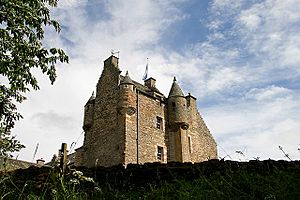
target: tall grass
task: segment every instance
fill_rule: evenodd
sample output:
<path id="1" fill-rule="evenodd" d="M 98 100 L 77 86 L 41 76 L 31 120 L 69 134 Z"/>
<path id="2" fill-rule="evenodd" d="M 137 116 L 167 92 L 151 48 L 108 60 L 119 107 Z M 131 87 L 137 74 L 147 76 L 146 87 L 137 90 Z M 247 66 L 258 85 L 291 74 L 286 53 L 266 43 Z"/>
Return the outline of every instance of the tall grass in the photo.
<path id="1" fill-rule="evenodd" d="M 300 199 L 300 162 L 286 162 L 281 163 L 273 161 L 276 165 L 259 161 L 245 163 L 217 161 L 205 167 L 195 165 L 187 166 L 188 172 L 185 174 L 173 167 L 166 167 L 167 170 L 159 171 L 159 167 L 157 167 L 157 177 L 148 177 L 150 180 L 143 180 L 139 182 L 133 181 L 129 181 L 130 175 L 134 176 L 138 176 L 140 172 L 130 171 L 122 171 L 122 176 L 116 176 L 121 180 L 112 180 L 107 173 L 107 180 L 93 172 L 94 180 L 73 169 L 69 170 L 66 175 L 62 176 L 60 172 L 54 169 L 32 169 L 32 177 L 23 180 L 19 172 L 4 175 L 0 177 L 0 199 L 81 199 L 171 199 L 258 199 L 270 200 L 275 199 Z M 38 175 L 33 173 L 37 170 L 43 170 Z M 145 169 L 155 171 L 154 166 Z M 170 178 L 165 178 L 166 172 Z M 192 175 L 187 173 L 193 172 Z"/>

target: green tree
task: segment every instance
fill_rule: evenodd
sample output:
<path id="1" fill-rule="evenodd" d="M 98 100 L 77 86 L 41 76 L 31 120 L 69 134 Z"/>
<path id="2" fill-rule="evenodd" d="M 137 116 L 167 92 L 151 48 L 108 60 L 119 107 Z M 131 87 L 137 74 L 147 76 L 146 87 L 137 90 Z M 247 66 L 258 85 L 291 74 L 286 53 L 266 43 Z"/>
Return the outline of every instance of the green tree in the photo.
<path id="1" fill-rule="evenodd" d="M 55 66 L 57 62 L 68 62 L 68 57 L 62 49 L 45 46 L 43 43 L 44 33 L 44 28 L 47 26 L 54 28 L 56 32 L 60 32 L 60 26 L 58 22 L 50 18 L 49 7 L 56 7 L 58 0 L 0 0 L 0 156 L 8 156 L 11 152 L 18 151 L 24 147 L 11 133 L 16 121 L 23 117 L 18 113 L 16 103 L 21 103 L 27 98 L 23 95 L 31 89 L 38 90 L 39 88 L 37 80 L 32 73 L 32 68 L 38 68 L 49 77 L 51 84 L 56 80 L 56 71 Z"/>

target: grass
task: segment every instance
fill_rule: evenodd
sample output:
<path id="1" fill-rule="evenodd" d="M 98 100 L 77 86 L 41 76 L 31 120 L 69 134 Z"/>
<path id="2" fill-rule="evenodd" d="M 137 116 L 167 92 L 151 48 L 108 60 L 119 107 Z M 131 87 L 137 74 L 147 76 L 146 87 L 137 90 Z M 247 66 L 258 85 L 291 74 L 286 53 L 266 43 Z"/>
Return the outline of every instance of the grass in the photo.
<path id="1" fill-rule="evenodd" d="M 108 196 L 105 196 L 109 199 L 138 199 L 140 196 L 143 199 L 295 199 L 300 198 L 300 177 L 298 173 L 277 171 L 270 175 L 250 174 L 246 172 L 226 173 L 222 175 L 220 174 L 215 174 L 209 177 L 204 176 L 196 177 L 194 181 L 181 180 L 177 179 L 171 182 L 164 182 L 159 185 L 149 185 L 146 187 L 136 187 L 129 190 L 119 190 L 113 193 L 107 192 Z"/>
<path id="2" fill-rule="evenodd" d="M 74 170 L 70 170 L 65 176 L 61 176 L 58 171 L 51 169 L 40 169 L 36 168 L 26 171 L 16 171 L 12 173 L 0 176 L 0 199 L 99 199 L 208 199 L 262 199 L 266 200 L 281 199 L 300 199 L 300 162 L 260 162 L 262 161 L 244 163 L 215 161 L 214 162 L 195 165 L 169 166 L 143 166 L 137 169 L 123 169 L 119 168 L 105 169 L 89 169 L 83 170 L 86 174 L 90 174 L 95 181 Z"/>

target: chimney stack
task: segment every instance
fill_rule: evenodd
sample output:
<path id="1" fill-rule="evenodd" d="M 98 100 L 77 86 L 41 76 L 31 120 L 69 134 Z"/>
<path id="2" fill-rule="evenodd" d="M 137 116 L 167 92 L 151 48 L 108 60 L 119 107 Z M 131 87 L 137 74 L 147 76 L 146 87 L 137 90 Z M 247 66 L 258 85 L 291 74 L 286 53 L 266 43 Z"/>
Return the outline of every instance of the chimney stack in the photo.
<path id="1" fill-rule="evenodd" d="M 146 86 L 151 89 L 151 88 L 155 88 L 155 86 L 156 80 L 154 78 L 150 77 L 149 79 L 145 80 L 144 85 L 145 83 L 145 87 Z"/>
<path id="2" fill-rule="evenodd" d="M 116 57 L 112 55 L 113 56 L 111 56 L 104 61 L 104 66 L 107 67 L 114 66 L 114 67 L 118 68 L 118 62 L 119 58 Z"/>

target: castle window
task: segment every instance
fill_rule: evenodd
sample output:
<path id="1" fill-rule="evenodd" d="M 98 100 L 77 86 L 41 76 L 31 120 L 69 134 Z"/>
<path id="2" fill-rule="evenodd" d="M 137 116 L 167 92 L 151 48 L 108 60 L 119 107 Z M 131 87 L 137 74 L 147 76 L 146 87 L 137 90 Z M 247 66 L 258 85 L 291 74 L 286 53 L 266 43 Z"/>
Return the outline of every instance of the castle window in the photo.
<path id="1" fill-rule="evenodd" d="M 191 136 L 188 136 L 188 142 L 189 152 L 191 155 L 192 151 L 192 145 Z"/>
<path id="2" fill-rule="evenodd" d="M 162 118 L 157 116 L 156 119 L 156 128 L 158 129 L 162 129 Z"/>
<path id="3" fill-rule="evenodd" d="M 188 97 L 187 102 L 187 107 L 190 107 L 190 99 Z"/>
<path id="4" fill-rule="evenodd" d="M 176 106 L 175 102 L 172 102 L 172 110 L 175 111 Z"/>
<path id="5" fill-rule="evenodd" d="M 163 147 L 159 146 L 157 146 L 157 159 L 163 161 Z"/>

